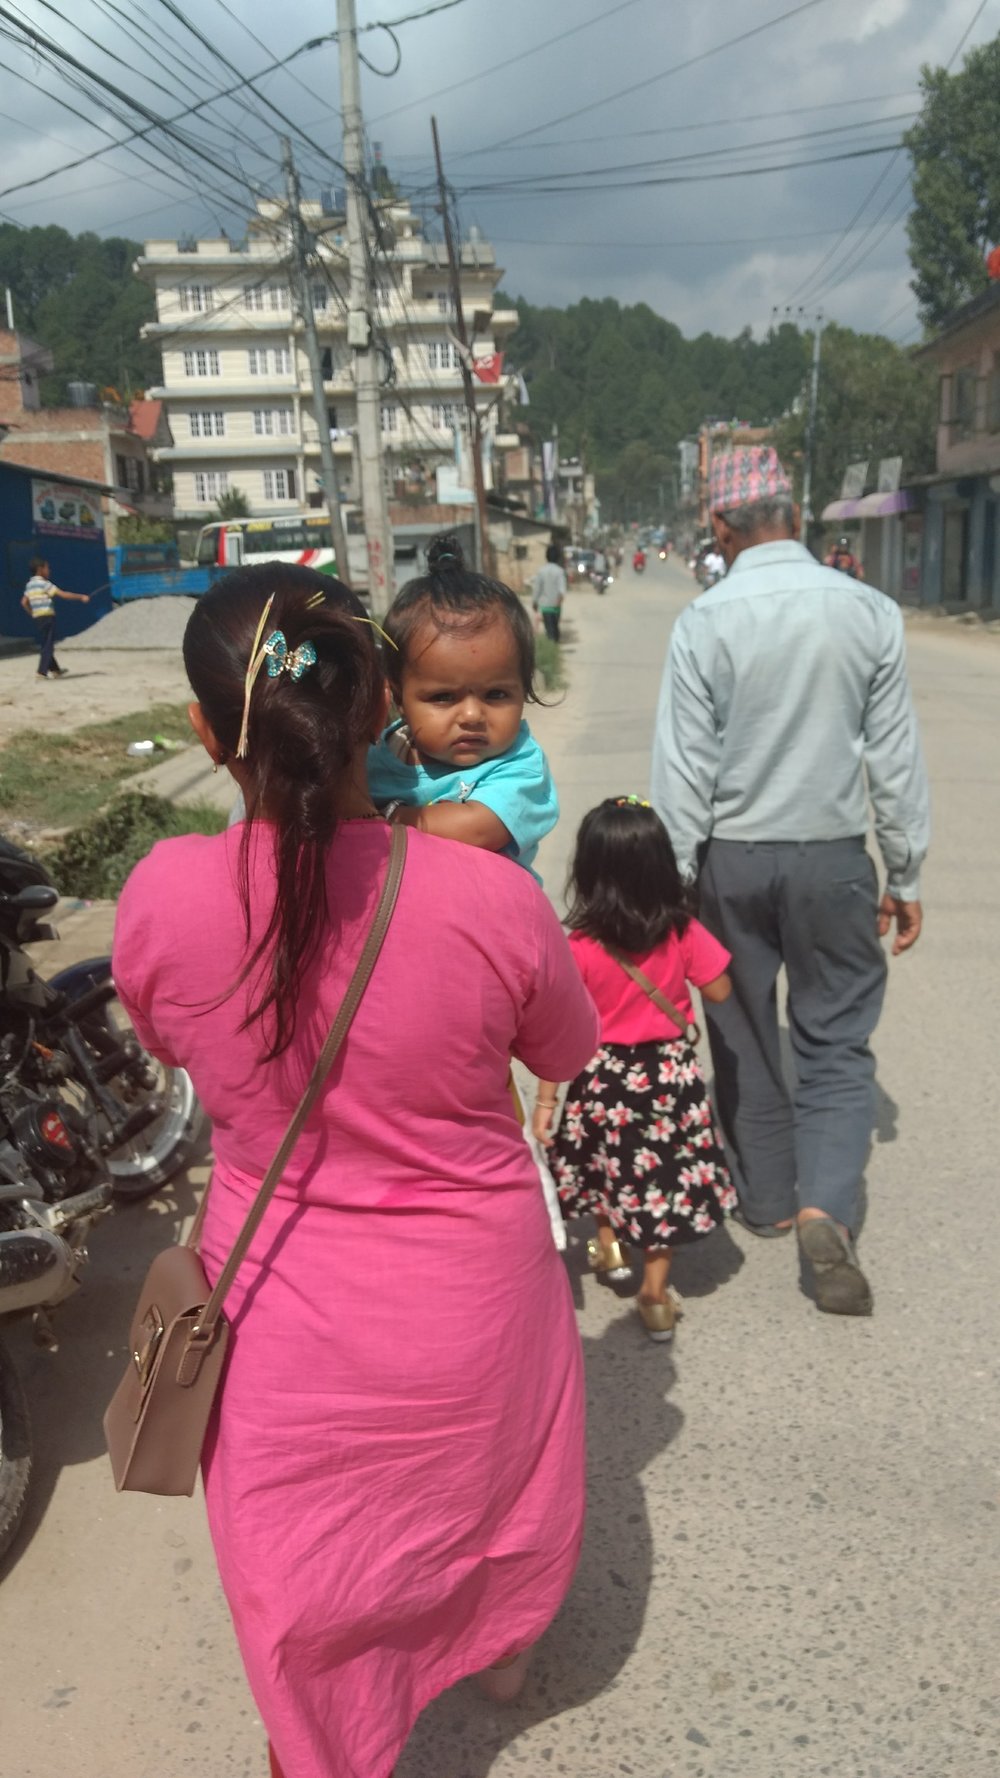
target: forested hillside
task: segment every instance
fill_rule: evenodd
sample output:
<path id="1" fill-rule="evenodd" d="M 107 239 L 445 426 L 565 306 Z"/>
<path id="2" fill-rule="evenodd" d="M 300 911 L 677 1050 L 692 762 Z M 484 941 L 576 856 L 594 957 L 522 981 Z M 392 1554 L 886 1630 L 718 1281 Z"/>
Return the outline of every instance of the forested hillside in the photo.
<path id="1" fill-rule="evenodd" d="M 530 406 L 523 415 L 538 436 L 549 436 L 557 423 L 561 455 L 583 455 L 599 474 L 604 497 L 617 506 L 619 493 L 646 499 L 665 477 L 668 487 L 677 463 L 676 444 L 709 416 L 761 424 L 784 415 L 801 392 L 806 375 L 811 340 L 786 322 L 757 341 L 747 328 L 734 341 L 707 333 L 691 339 L 644 304 L 624 308 L 614 299 L 584 299 L 566 309 L 540 308 L 517 297 L 520 326 L 510 345 L 510 356 L 529 381 Z"/>
<path id="2" fill-rule="evenodd" d="M 125 400 L 159 378 L 158 350 L 138 338 L 141 325 L 154 317 L 153 292 L 133 275 L 131 265 L 141 249 L 137 243 L 120 238 L 102 239 L 92 233 L 75 236 L 56 226 L 19 229 L 11 224 L 0 224 L 0 285 L 11 289 L 16 326 L 54 354 L 55 371 L 41 380 L 44 405 L 59 405 L 66 400 L 66 384 L 75 378 L 116 389 Z"/>

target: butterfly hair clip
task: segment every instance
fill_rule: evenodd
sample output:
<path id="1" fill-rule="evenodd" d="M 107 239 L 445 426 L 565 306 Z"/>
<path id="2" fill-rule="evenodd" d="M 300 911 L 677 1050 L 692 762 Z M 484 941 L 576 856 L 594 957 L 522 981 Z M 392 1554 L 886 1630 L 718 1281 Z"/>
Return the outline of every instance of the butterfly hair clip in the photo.
<path id="1" fill-rule="evenodd" d="M 316 664 L 317 654 L 315 647 L 310 641 L 303 642 L 294 650 L 289 652 L 285 635 L 280 629 L 276 629 L 267 638 L 262 649 L 267 659 L 267 672 L 269 679 L 277 678 L 283 671 L 289 673 L 294 681 L 299 681 L 307 670 Z"/>

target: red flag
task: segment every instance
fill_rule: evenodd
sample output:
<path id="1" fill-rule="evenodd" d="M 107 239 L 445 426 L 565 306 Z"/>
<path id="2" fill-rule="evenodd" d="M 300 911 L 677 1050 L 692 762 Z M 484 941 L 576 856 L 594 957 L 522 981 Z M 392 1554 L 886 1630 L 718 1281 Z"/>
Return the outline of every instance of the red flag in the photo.
<path id="1" fill-rule="evenodd" d="M 479 357 L 474 357 L 472 365 L 473 374 L 483 383 L 490 384 L 497 384 L 500 380 L 503 367 L 504 357 L 503 353 L 496 352 L 491 354 Z"/>

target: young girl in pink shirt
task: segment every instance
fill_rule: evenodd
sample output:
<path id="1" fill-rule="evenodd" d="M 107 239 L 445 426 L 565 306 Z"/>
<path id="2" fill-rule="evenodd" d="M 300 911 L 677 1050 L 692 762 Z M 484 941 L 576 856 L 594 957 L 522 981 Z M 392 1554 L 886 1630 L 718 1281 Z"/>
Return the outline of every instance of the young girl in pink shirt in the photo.
<path id="1" fill-rule="evenodd" d="M 668 833 L 651 806 L 631 795 L 605 801 L 586 815 L 579 831 L 570 884 L 569 941 L 578 967 L 601 1017 L 601 1043 L 593 1059 L 569 1084 L 558 1135 L 551 1135 L 556 1083 L 540 1081 L 533 1119 L 534 1135 L 547 1146 L 565 1218 L 594 1215 L 598 1232 L 587 1248 L 592 1269 L 612 1281 L 629 1277 L 626 1238 L 642 1247 L 644 1270 L 637 1307 L 652 1340 L 671 1340 L 679 1301 L 667 1288 L 673 1247 L 710 1233 L 737 1204 L 693 1044 L 697 1039 L 689 983 L 710 1001 L 721 1002 L 730 995 L 729 954 L 685 908 L 683 888 Z"/>

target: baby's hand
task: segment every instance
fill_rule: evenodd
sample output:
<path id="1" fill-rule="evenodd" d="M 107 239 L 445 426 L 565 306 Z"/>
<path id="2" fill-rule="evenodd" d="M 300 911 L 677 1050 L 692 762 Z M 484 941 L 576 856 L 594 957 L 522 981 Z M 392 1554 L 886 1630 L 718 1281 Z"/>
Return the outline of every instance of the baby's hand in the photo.
<path id="1" fill-rule="evenodd" d="M 532 1133 L 534 1137 L 542 1146 L 547 1147 L 551 1145 L 553 1140 L 551 1125 L 555 1109 L 555 1104 L 536 1102 L 532 1117 Z"/>

